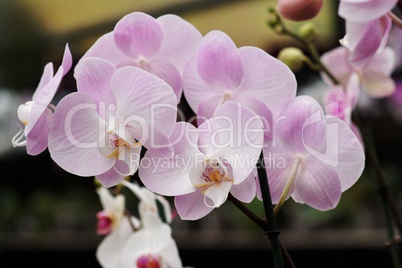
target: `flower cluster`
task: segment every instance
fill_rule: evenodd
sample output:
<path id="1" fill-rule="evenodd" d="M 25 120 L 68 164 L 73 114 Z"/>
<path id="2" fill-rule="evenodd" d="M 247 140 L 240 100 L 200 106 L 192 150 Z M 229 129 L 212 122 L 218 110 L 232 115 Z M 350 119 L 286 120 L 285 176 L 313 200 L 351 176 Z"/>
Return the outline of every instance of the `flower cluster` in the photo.
<path id="1" fill-rule="evenodd" d="M 169 225 L 171 218 L 170 206 L 162 196 L 172 196 L 179 217 L 184 220 L 198 220 L 218 208 L 231 196 L 246 204 L 256 198 L 262 200 L 262 191 L 256 168 L 258 160 L 263 160 L 273 203 L 280 207 L 289 198 L 323 211 L 335 208 L 344 192 L 356 183 L 363 171 L 365 162 L 364 146 L 358 129 L 352 122 L 351 115 L 362 90 L 372 97 L 385 97 L 395 91 L 395 85 L 390 76 L 395 67 L 395 57 L 391 48 L 386 47 L 392 20 L 387 14 L 397 1 L 364 1 L 340 0 L 339 15 L 346 20 L 346 34 L 339 47 L 322 55 L 321 62 L 332 74 L 322 71 L 322 78 L 329 86 L 323 108 L 318 101 L 307 95 L 296 96 L 297 82 L 294 74 L 286 64 L 259 48 L 250 46 L 238 47 L 226 33 L 216 30 L 203 35 L 190 23 L 175 15 L 164 15 L 156 19 L 142 12 L 134 12 L 123 17 L 112 31 L 100 37 L 77 63 L 74 69 L 77 91 L 66 95 L 56 106 L 50 104 L 63 77 L 72 66 L 71 54 L 67 45 L 61 66 L 54 76 L 51 62 L 46 67 L 32 101 L 18 107 L 18 115 L 25 128 L 12 139 L 15 146 L 26 146 L 28 155 L 36 155 L 48 148 L 51 158 L 66 171 L 81 177 L 95 177 L 103 185 L 97 189 L 104 210 L 98 213 L 98 233 L 106 236 L 98 248 L 97 256 L 103 267 L 173 267 L 182 267 Z M 139 219 L 126 214 L 124 195 L 111 195 L 109 188 L 122 184 L 139 197 Z M 180 120 L 178 105 L 184 98 L 198 117 L 193 123 Z M 319 12 L 323 1 L 310 1 L 315 6 L 307 5 L 313 17 Z M 167 223 L 161 221 L 155 199 L 164 204 Z M 143 188 L 124 179 L 137 173 Z M 291 7 L 291 1 L 283 1 L 282 14 Z"/>

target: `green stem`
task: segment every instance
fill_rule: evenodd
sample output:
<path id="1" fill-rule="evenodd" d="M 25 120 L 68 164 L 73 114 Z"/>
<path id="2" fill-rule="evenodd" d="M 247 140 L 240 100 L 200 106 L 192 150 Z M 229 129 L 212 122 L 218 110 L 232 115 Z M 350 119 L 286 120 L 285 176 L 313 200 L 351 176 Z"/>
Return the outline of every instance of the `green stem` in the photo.
<path id="1" fill-rule="evenodd" d="M 266 172 L 263 153 L 262 150 L 259 159 L 257 163 L 257 169 L 260 186 L 266 219 L 267 220 L 266 225 L 264 229 L 265 235 L 266 233 L 271 243 L 273 256 L 275 268 L 284 268 L 284 264 L 281 249 L 281 244 L 279 240 L 279 233 L 280 233 L 277 229 L 276 223 L 270 191 Z"/>

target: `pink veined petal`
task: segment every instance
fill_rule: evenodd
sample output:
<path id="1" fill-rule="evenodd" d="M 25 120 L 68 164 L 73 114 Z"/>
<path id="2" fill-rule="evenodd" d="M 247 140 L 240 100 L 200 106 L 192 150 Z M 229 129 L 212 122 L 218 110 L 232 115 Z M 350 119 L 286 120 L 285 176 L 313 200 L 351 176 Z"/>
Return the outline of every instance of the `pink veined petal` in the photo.
<path id="1" fill-rule="evenodd" d="M 249 203 L 255 198 L 256 194 L 256 178 L 254 172 L 252 172 L 242 183 L 235 185 L 231 186 L 230 192 L 235 198 L 242 202 Z"/>
<path id="2" fill-rule="evenodd" d="M 106 158 L 99 154 L 98 144 L 99 140 L 99 131 L 106 131 L 106 124 L 98 115 L 96 111 L 96 104 L 90 96 L 84 93 L 75 92 L 66 96 L 60 101 L 54 114 L 53 122 L 50 129 L 48 149 L 52 158 L 60 167 L 73 174 L 80 176 L 93 176 L 101 174 L 109 170 L 115 164 L 115 158 Z"/>
<path id="3" fill-rule="evenodd" d="M 321 57 L 322 62 L 329 68 L 334 76 L 339 80 L 342 85 L 347 85 L 350 76 L 355 70 L 350 64 L 348 60 L 349 54 L 350 54 L 347 48 L 343 46 L 340 46 L 323 54 Z M 321 72 L 321 75 L 326 83 L 331 86 L 333 83 L 327 76 L 325 73 Z"/>
<path id="4" fill-rule="evenodd" d="M 182 92 L 182 79 L 181 75 L 176 67 L 166 60 L 162 58 L 156 58 L 147 62 L 145 70 L 157 76 L 162 79 L 171 86 L 177 98 L 177 103 L 179 103 L 181 98 Z"/>
<path id="5" fill-rule="evenodd" d="M 140 12 L 133 12 L 123 17 L 116 25 L 114 29 L 114 38 L 116 46 L 127 56 L 134 59 L 141 57 L 150 58 L 157 54 L 162 44 L 164 37 L 163 29 L 157 20 L 150 15 Z"/>
<path id="6" fill-rule="evenodd" d="M 197 156 L 202 155 L 196 147 L 196 141 L 198 137 L 197 133 L 194 131 L 195 127 L 188 123 L 183 122 L 179 122 L 175 124 L 175 129 L 170 139 L 172 143 L 175 155 L 174 157 L 156 155 L 148 150 L 141 160 L 141 164 L 139 170 L 139 177 L 146 187 L 152 191 L 160 194 L 169 196 L 180 195 L 190 193 L 196 190 L 190 179 L 191 175 L 199 177 L 202 171 L 198 169 L 198 173 L 194 174 L 191 172 L 194 167 Z M 199 162 L 198 166 L 202 166 Z"/>
<path id="7" fill-rule="evenodd" d="M 336 207 L 341 197 L 341 184 L 337 172 L 330 166 L 318 161 L 310 159 L 310 161 L 304 158 L 301 170 L 300 169 L 295 181 L 295 190 L 291 197 L 298 203 L 304 203 L 318 210 L 324 211 L 332 209 Z"/>
<path id="8" fill-rule="evenodd" d="M 120 228 L 114 231 L 104 238 L 99 245 L 96 251 L 96 255 L 97 259 L 102 266 L 107 267 L 118 267 L 122 250 L 128 237 L 132 234 L 132 228 L 126 216 L 123 220 Z"/>
<path id="9" fill-rule="evenodd" d="M 50 81 L 50 82 L 38 91 L 37 91 L 34 99 L 34 103 L 31 110 L 27 126 L 27 135 L 31 131 L 36 124 L 39 119 L 48 107 L 56 92 L 61 82 L 63 73 L 63 67 L 60 67 L 54 77 Z"/>
<path id="10" fill-rule="evenodd" d="M 157 18 L 157 20 L 163 28 L 164 34 L 164 40 L 161 48 L 158 54 L 158 56 L 166 59 L 175 66 L 178 70 L 181 75 L 185 65 L 190 58 L 195 52 L 199 45 L 202 39 L 202 34 L 190 23 L 180 17 L 176 15 L 171 14 L 167 14 Z"/>
<path id="11" fill-rule="evenodd" d="M 290 101 L 296 96 L 297 83 L 293 72 L 283 63 L 259 48 L 251 47 L 240 47 L 239 51 L 244 67 L 244 75 L 242 83 L 238 90 L 244 94 L 249 94 L 255 96 L 267 105 L 274 115 L 278 114 L 283 106 Z"/>
<path id="12" fill-rule="evenodd" d="M 347 20 L 355 21 L 360 22 L 368 22 L 366 21 L 377 19 L 393 9 L 392 8 L 396 5 L 397 0 L 380 0 L 382 1 L 374 0 L 369 1 L 340 1 L 338 13 L 341 17 Z"/>
<path id="13" fill-rule="evenodd" d="M 361 82 L 363 88 L 367 93 L 367 94 L 373 98 L 381 98 L 386 97 L 391 95 L 395 92 L 396 88 L 396 85 L 393 79 L 388 75 L 381 73 L 370 71 L 366 72 L 365 72 L 364 76 Z"/>
<path id="14" fill-rule="evenodd" d="M 350 127 L 344 122 L 335 117 L 327 117 L 327 124 L 330 125 L 335 126 L 334 130 L 328 133 L 330 142 L 326 153 L 321 160 L 330 164 L 336 171 L 339 177 L 341 185 L 341 191 L 343 192 L 351 187 L 360 178 L 365 166 L 365 153 L 360 139 Z"/>
<path id="15" fill-rule="evenodd" d="M 185 67 L 183 74 L 183 93 L 188 103 L 191 108 L 197 115 L 204 116 L 210 118 L 205 115 L 212 115 L 213 113 L 212 108 L 208 108 L 208 104 L 212 101 L 218 105 L 222 96 L 224 93 L 224 88 L 212 88 L 201 78 L 197 68 L 197 57 L 193 56 L 188 62 Z M 206 119 L 200 121 L 201 124 Z"/>
<path id="16" fill-rule="evenodd" d="M 88 50 L 83 56 L 77 64 L 75 68 L 74 77 L 77 69 L 83 60 L 89 57 L 98 57 L 106 60 L 117 66 L 121 62 L 130 59 L 120 51 L 117 47 L 114 41 L 114 33 L 110 32 L 105 34 L 98 39 Z"/>
<path id="17" fill-rule="evenodd" d="M 351 54 L 349 56 L 349 62 L 357 68 L 359 68 L 367 64 L 371 60 L 375 53 L 382 50 L 385 46 L 388 40 L 390 30 L 392 24 L 391 20 L 387 15 L 377 20 L 364 23 L 357 23 L 347 22 L 346 29 L 348 37 L 348 41 L 350 45 L 349 48 L 351 50 Z M 363 34 L 363 36 L 355 38 L 359 34 Z"/>
<path id="18" fill-rule="evenodd" d="M 284 147 L 294 153 L 303 154 L 313 151 L 319 152 L 325 144 L 326 138 L 326 126 L 325 117 L 322 108 L 316 100 L 308 96 L 298 96 L 284 107 L 277 121 L 274 139 L 280 139 L 283 143 Z"/>
<path id="19" fill-rule="evenodd" d="M 217 109 L 214 117 L 210 119 L 215 130 L 212 134 L 212 146 L 216 148 L 214 154 L 216 156 L 226 158 L 233 168 L 233 183 L 238 184 L 247 178 L 255 167 L 256 163 L 255 159 L 258 159 L 262 148 L 264 139 L 263 124 L 259 116 L 255 114 L 252 110 L 243 106 L 239 103 L 231 101 L 227 101 Z M 217 136 L 216 140 L 214 136 Z"/>
<path id="20" fill-rule="evenodd" d="M 147 149 L 165 147 L 168 140 L 173 131 L 177 115 L 177 99 L 171 87 L 161 79 L 156 76 L 136 67 L 123 67 L 115 72 L 112 78 L 112 91 L 116 97 L 116 112 L 117 116 L 121 117 L 132 130 L 137 141 L 141 142 Z"/>
<path id="21" fill-rule="evenodd" d="M 43 114 L 40 117 L 35 125 L 27 135 L 26 140 L 26 150 L 29 155 L 38 155 L 46 149 L 48 145 L 48 136 L 50 128 L 51 123 L 53 118 L 53 112 L 48 109 L 47 108 Z"/>
<path id="22" fill-rule="evenodd" d="M 214 30 L 205 35 L 199 47 L 197 54 L 197 66 L 200 76 L 210 87 L 217 88 L 221 88 L 224 90 L 235 90 L 240 84 L 244 74 L 244 70 L 242 60 L 236 46 L 229 36 L 222 32 Z"/>
<path id="23" fill-rule="evenodd" d="M 75 76 L 77 84 L 77 88 L 78 92 L 86 93 L 92 97 L 98 106 L 98 112 L 101 117 L 106 120 L 107 116 L 108 116 L 107 112 L 114 112 L 115 106 L 115 98 L 111 90 L 111 78 L 113 74 L 117 69 L 113 64 L 101 58 L 89 57 L 82 60 L 80 64 L 76 70 Z"/>
<path id="24" fill-rule="evenodd" d="M 214 208 L 206 206 L 204 202 L 205 196 L 198 188 L 195 192 L 184 195 L 175 196 L 174 203 L 177 210 L 178 214 L 182 220 L 197 220 L 209 214 Z"/>
<path id="25" fill-rule="evenodd" d="M 54 73 L 53 64 L 54 63 L 50 62 L 45 65 L 44 70 L 39 83 L 36 90 L 33 95 L 33 99 L 37 98 L 35 97 L 37 93 L 37 92 L 50 82 L 53 77 Z"/>

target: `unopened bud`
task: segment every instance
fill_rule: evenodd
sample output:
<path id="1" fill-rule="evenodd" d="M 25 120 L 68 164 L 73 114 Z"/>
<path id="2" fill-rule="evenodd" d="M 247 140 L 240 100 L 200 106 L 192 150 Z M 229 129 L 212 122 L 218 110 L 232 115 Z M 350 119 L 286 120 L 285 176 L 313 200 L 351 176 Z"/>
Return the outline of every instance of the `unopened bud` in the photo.
<path id="1" fill-rule="evenodd" d="M 297 72 L 301 70 L 304 64 L 303 59 L 305 57 L 303 53 L 300 49 L 292 47 L 288 47 L 281 50 L 278 55 L 278 59 L 287 65 L 293 72 Z"/>
<path id="2" fill-rule="evenodd" d="M 290 20 L 297 21 L 301 21 L 308 20 L 314 18 L 318 14 L 321 9 L 324 0 L 278 0 L 277 10 L 281 16 Z"/>
<path id="3" fill-rule="evenodd" d="M 311 22 L 307 22 L 300 27 L 298 31 L 299 36 L 308 42 L 312 43 L 316 41 L 319 36 L 319 31 L 316 25 L 317 24 L 315 24 Z"/>

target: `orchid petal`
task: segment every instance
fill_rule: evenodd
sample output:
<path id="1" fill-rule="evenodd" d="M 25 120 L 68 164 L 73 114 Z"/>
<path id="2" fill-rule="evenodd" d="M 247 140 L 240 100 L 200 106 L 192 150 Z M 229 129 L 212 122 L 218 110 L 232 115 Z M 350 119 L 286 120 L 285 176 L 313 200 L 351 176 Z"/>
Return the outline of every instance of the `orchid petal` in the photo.
<path id="1" fill-rule="evenodd" d="M 105 158 L 99 154 L 98 146 L 99 136 L 99 131 L 106 131 L 105 123 L 98 115 L 96 111 L 96 105 L 91 96 L 84 93 L 75 92 L 66 96 L 60 101 L 54 114 L 53 122 L 50 129 L 48 146 L 51 157 L 57 164 L 70 173 L 81 176 L 92 176 L 101 174 L 109 170 L 114 164 L 116 158 Z"/>
<path id="2" fill-rule="evenodd" d="M 337 140 L 337 142 L 330 142 L 325 155 L 322 160 L 330 164 L 336 171 L 339 177 L 341 185 L 341 192 L 345 191 L 355 184 L 360 177 L 365 167 L 365 157 L 364 150 L 359 138 L 350 127 L 341 120 L 335 117 L 327 117 L 327 124 L 330 125 L 335 126 L 334 131 L 328 131 L 328 139 L 333 141 Z"/>
<path id="3" fill-rule="evenodd" d="M 171 87 L 165 82 L 156 76 L 136 67 L 123 67 L 115 72 L 112 78 L 112 91 L 116 97 L 116 113 L 134 133 L 134 137 L 148 149 L 156 148 L 165 146 L 173 130 L 177 115 L 177 99 Z"/>
<path id="4" fill-rule="evenodd" d="M 218 184 L 216 184 L 212 185 L 204 190 L 202 190 L 203 194 L 212 201 L 212 203 L 207 205 L 216 208 L 220 207 L 226 200 L 233 183 L 232 181 L 223 181 Z M 205 203 L 209 202 L 208 198 L 206 201 L 205 199 Z"/>
<path id="5" fill-rule="evenodd" d="M 295 182 L 295 190 L 291 197 L 297 202 L 304 203 L 316 209 L 324 211 L 335 208 L 339 201 L 341 196 L 341 184 L 338 175 L 335 170 L 328 165 L 315 160 L 315 159 L 309 161 L 305 159 L 303 162 L 303 166 L 302 170 L 298 175 Z"/>
<path id="6" fill-rule="evenodd" d="M 186 194 L 195 191 L 195 188 L 190 179 L 191 171 L 195 163 L 197 155 L 201 155 L 196 146 L 196 140 L 199 136 L 192 130 L 196 129 L 188 123 L 178 122 L 170 139 L 173 143 L 173 148 L 175 153 L 175 157 L 169 157 L 156 155 L 148 150 L 141 160 L 141 164 L 139 170 L 139 177 L 146 187 L 151 190 L 160 194 L 169 196 Z M 193 132 L 193 135 L 190 134 L 189 130 Z"/>
<path id="7" fill-rule="evenodd" d="M 182 80 L 181 75 L 176 67 L 166 60 L 161 58 L 157 58 L 159 59 L 154 59 L 148 62 L 146 67 L 145 70 L 157 76 L 162 79 L 171 86 L 177 98 L 177 103 L 179 103 L 181 98 L 182 92 Z"/>
<path id="8" fill-rule="evenodd" d="M 111 90 L 111 78 L 113 74 L 117 69 L 113 64 L 103 59 L 99 58 L 89 57 L 82 60 L 80 64 L 76 69 L 75 77 L 77 82 L 77 88 L 78 92 L 86 93 L 92 97 L 98 106 L 98 111 L 100 116 L 105 119 L 107 118 L 106 111 L 114 111 L 115 105 L 115 98 Z"/>
<path id="9" fill-rule="evenodd" d="M 109 188 L 118 184 L 126 177 L 116 170 L 120 167 L 116 167 L 116 163 L 117 165 L 121 165 L 121 161 L 116 161 L 113 167 L 112 167 L 107 171 L 101 174 L 97 175 L 96 176 L 97 180 L 101 183 L 103 187 L 108 188 Z"/>
<path id="10" fill-rule="evenodd" d="M 382 0 L 380 1 L 376 0 L 369 1 L 340 1 L 338 13 L 341 17 L 347 20 L 351 20 L 359 22 L 364 22 L 376 19 L 384 15 L 388 12 L 392 10 L 392 9 L 396 4 L 397 0 Z"/>
<path id="11" fill-rule="evenodd" d="M 214 111 L 216 107 L 208 107 L 208 103 L 212 100 L 217 106 L 224 92 L 223 88 L 213 88 L 213 90 L 206 90 L 210 88 L 210 87 L 201 77 L 198 71 L 197 66 L 197 60 L 196 56 L 193 56 L 186 65 L 183 74 L 183 93 L 188 103 L 191 108 L 196 114 L 210 118 Z M 205 109 L 202 111 L 198 110 L 200 109 Z M 204 120 L 200 121 L 203 122 Z"/>
<path id="12" fill-rule="evenodd" d="M 392 73 L 396 68 L 396 63 L 397 57 L 395 52 L 391 47 L 387 47 L 380 53 L 376 53 L 371 60 L 369 64 L 364 67 L 364 72 L 369 71 L 382 73 L 387 75 L 391 75 Z"/>
<path id="13" fill-rule="evenodd" d="M 50 81 L 50 82 L 41 89 L 37 91 L 35 96 L 34 103 L 31 110 L 30 115 L 27 126 L 27 135 L 31 131 L 36 124 L 39 119 L 45 111 L 53 98 L 61 82 L 63 73 L 63 69 L 61 66 L 55 75 Z"/>
<path id="14" fill-rule="evenodd" d="M 47 108 L 43 114 L 40 117 L 35 125 L 27 135 L 26 140 L 26 150 L 29 155 L 38 155 L 46 149 L 48 145 L 48 136 L 50 128 L 51 123 L 53 118 L 53 113 L 48 109 Z"/>
<path id="15" fill-rule="evenodd" d="M 285 147 L 295 153 L 303 153 L 314 151 L 320 151 L 325 142 L 326 126 L 324 114 L 321 107 L 317 101 L 308 96 L 299 96 L 287 104 L 283 109 L 276 125 L 278 137 L 274 137 L 282 140 Z"/>
<path id="16" fill-rule="evenodd" d="M 50 62 L 45 65 L 44 70 L 39 83 L 37 87 L 37 90 L 34 92 L 32 100 L 33 98 L 33 101 L 36 97 L 37 92 L 50 82 L 53 77 L 54 73 L 53 64 L 54 63 Z"/>
<path id="17" fill-rule="evenodd" d="M 100 264 L 104 267 L 117 267 L 120 260 L 121 252 L 124 246 L 127 239 L 132 233 L 132 229 L 130 225 L 129 220 L 125 218 L 123 219 L 121 227 L 118 230 L 114 231 L 104 238 L 99 245 L 96 251 L 96 257 Z"/>
<path id="18" fill-rule="evenodd" d="M 255 198 L 256 194 L 256 177 L 253 171 L 242 183 L 235 185 L 231 186 L 230 192 L 235 198 L 242 202 L 249 203 Z"/>
<path id="19" fill-rule="evenodd" d="M 114 37 L 116 46 L 126 55 L 134 59 L 141 57 L 150 58 L 156 54 L 159 50 L 163 41 L 164 37 L 163 31 L 161 26 L 156 19 L 149 15 L 141 12 L 133 12 L 123 17 L 116 25 L 114 29 Z"/>
<path id="20" fill-rule="evenodd" d="M 63 56 L 62 62 L 63 72 L 63 76 L 65 76 L 68 71 L 69 71 L 72 66 L 72 55 L 69 48 L 68 44 L 66 44 Z"/>
<path id="21" fill-rule="evenodd" d="M 396 85 L 394 80 L 388 75 L 382 73 L 374 72 L 368 71 L 370 72 L 366 72 L 361 82 L 363 88 L 367 93 L 367 94 L 373 98 L 381 98 L 389 96 L 394 93 L 396 89 Z"/>
<path id="22" fill-rule="evenodd" d="M 176 15 L 171 14 L 167 14 L 157 18 L 157 20 L 163 28 L 164 34 L 164 41 L 160 50 L 158 54 L 159 57 L 163 57 L 175 66 L 176 66 L 181 75 L 185 65 L 189 59 L 195 52 L 198 46 L 202 39 L 202 34 L 190 23 L 180 17 Z"/>
<path id="23" fill-rule="evenodd" d="M 237 48 L 233 41 L 224 33 L 220 31 L 212 31 L 205 35 L 199 47 L 197 54 L 197 65 L 200 76 L 210 87 L 217 88 L 221 88 L 224 90 L 235 90 L 240 84 L 244 74 L 244 71 L 241 58 Z"/>
<path id="24" fill-rule="evenodd" d="M 263 124 L 259 116 L 249 109 L 236 102 L 228 101 L 219 107 L 211 120 L 215 130 L 211 137 L 213 142 L 212 146 L 216 148 L 214 155 L 218 157 L 224 157 L 232 165 L 233 171 L 233 176 L 234 184 L 240 183 L 249 176 L 251 172 L 255 167 L 256 161 L 251 161 L 254 159 L 258 159 L 262 148 L 264 137 L 263 128 Z"/>
<path id="25" fill-rule="evenodd" d="M 239 88 L 239 93 L 242 92 L 249 94 L 251 94 L 264 102 L 275 115 L 279 113 L 282 107 L 296 96 L 297 83 L 293 72 L 283 63 L 259 48 L 251 47 L 240 47 L 239 52 L 243 63 L 244 71 L 244 75 L 242 83 Z"/>
<path id="26" fill-rule="evenodd" d="M 350 75 L 354 72 L 354 68 L 350 64 L 348 60 L 349 54 L 350 54 L 347 48 L 343 46 L 341 46 L 324 53 L 321 57 L 322 62 L 330 69 L 332 73 L 339 81 L 343 85 L 347 85 Z M 333 83 L 325 73 L 321 72 L 321 74 L 324 80 L 328 85 L 332 85 Z"/>
<path id="27" fill-rule="evenodd" d="M 195 191 L 195 192 L 183 195 L 175 196 L 174 203 L 177 210 L 178 214 L 182 220 L 197 220 L 205 216 L 211 212 L 214 208 L 206 206 L 204 202 L 205 196 L 200 190 Z"/>

